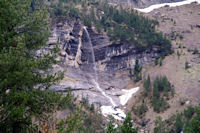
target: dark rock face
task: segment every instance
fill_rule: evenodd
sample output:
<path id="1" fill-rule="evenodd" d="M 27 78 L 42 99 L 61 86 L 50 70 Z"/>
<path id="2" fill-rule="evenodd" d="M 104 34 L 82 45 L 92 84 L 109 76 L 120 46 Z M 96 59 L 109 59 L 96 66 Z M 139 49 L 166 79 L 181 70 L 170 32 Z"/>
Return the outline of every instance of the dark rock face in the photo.
<path id="1" fill-rule="evenodd" d="M 138 59 L 141 65 L 147 64 L 148 63 L 152 61 L 156 58 L 160 56 L 159 50 L 155 49 L 151 50 L 147 50 L 143 52 L 138 51 L 134 46 L 126 43 L 117 43 L 111 42 L 107 36 L 96 33 L 93 29 L 87 29 L 93 46 L 96 64 L 97 64 L 97 68 L 98 70 L 106 72 L 106 71 L 111 72 L 132 68 L 134 67 L 135 61 L 137 59 Z M 61 39 L 60 40 L 61 48 L 63 50 L 66 58 L 66 64 L 73 67 L 80 68 L 81 70 L 88 71 L 93 71 L 93 65 L 91 49 L 89 45 L 89 39 L 87 35 L 83 29 L 83 25 L 79 20 L 75 20 L 71 21 L 63 20 L 62 22 L 58 23 L 54 26 L 52 28 L 52 35 L 50 39 L 50 44 L 54 43 L 52 41 L 53 39 L 55 43 L 56 37 Z"/>
<path id="2" fill-rule="evenodd" d="M 70 40 L 65 44 L 65 51 L 66 51 L 68 55 L 76 56 L 77 50 L 78 50 L 79 40 L 78 40 L 80 29 L 81 31 L 81 26 L 79 22 L 77 22 L 79 21 L 75 22 L 72 32 L 69 34 L 75 38 Z M 65 41 L 65 39 L 63 38 L 59 41 L 61 41 L 61 45 L 63 41 L 64 43 Z M 63 34 L 65 34 L 64 32 Z"/>

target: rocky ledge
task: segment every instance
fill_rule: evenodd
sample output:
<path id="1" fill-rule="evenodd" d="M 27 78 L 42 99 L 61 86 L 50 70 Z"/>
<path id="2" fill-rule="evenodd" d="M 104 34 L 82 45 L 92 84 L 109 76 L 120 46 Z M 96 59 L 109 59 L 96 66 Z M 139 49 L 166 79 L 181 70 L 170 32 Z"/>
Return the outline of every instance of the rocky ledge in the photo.
<path id="1" fill-rule="evenodd" d="M 115 72 L 119 70 L 126 70 L 134 67 L 136 58 L 138 59 L 140 64 L 143 65 L 153 61 L 156 58 L 160 56 L 159 50 L 157 48 L 153 48 L 153 50 L 147 50 L 143 52 L 138 51 L 135 46 L 127 43 L 118 43 L 110 41 L 109 37 L 105 35 L 100 34 L 96 32 L 91 28 L 87 28 L 93 47 L 94 51 L 95 59 L 97 66 L 98 71 L 109 72 Z M 89 46 L 89 41 L 85 32 L 83 29 L 84 25 L 77 19 L 72 20 L 64 19 L 53 26 L 51 32 L 52 32 L 51 36 L 49 40 L 49 45 L 54 45 L 59 39 L 60 45 L 61 50 L 62 48 L 62 56 L 64 61 L 67 66 L 78 68 L 85 71 L 92 71 L 93 65 L 91 50 Z"/>
<path id="2" fill-rule="evenodd" d="M 129 70 L 134 68 L 135 60 L 138 59 L 141 66 L 142 65 L 150 63 L 161 55 L 159 49 L 155 48 L 141 52 L 133 45 L 126 43 L 118 43 L 110 41 L 109 37 L 98 33 L 92 28 L 87 28 L 88 36 L 81 21 L 77 19 L 63 19 L 59 22 L 52 26 L 51 31 L 51 36 L 49 39 L 49 45 L 50 47 L 58 42 L 61 52 L 62 65 L 54 67 L 55 71 L 60 70 L 64 70 L 64 72 L 67 67 L 67 71 L 64 74 L 64 79 L 58 84 L 51 87 L 52 90 L 59 91 L 65 91 L 69 88 L 71 88 L 74 95 L 79 97 L 80 101 L 83 98 L 88 98 L 89 103 L 92 103 L 98 106 L 104 105 L 105 106 L 110 106 L 111 104 L 109 100 L 102 94 L 95 85 L 94 80 L 96 79 L 99 85 L 103 92 L 108 96 L 114 100 L 117 106 L 122 106 L 120 103 L 120 96 L 124 95 L 123 89 L 130 89 L 136 86 L 127 87 L 131 81 L 129 75 Z M 90 42 L 92 43 L 94 52 L 95 62 L 97 73 L 98 74 L 94 73 L 94 61 L 92 57 L 92 52 Z"/>

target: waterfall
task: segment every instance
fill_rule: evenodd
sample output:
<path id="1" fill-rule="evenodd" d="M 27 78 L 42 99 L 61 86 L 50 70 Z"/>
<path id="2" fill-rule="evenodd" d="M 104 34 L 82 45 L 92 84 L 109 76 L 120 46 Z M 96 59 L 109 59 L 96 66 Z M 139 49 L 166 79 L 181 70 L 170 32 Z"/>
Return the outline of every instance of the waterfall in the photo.
<path id="1" fill-rule="evenodd" d="M 87 27 L 83 27 L 84 30 L 87 36 L 88 41 L 89 45 L 89 48 L 91 52 L 93 69 L 94 69 L 94 78 L 93 82 L 96 89 L 98 89 L 100 93 L 104 96 L 110 101 L 111 105 L 107 106 L 103 105 L 100 107 L 101 111 L 102 114 L 106 117 L 110 115 L 111 115 L 116 119 L 121 120 L 125 120 L 123 119 L 127 116 L 126 115 L 123 110 L 118 107 L 119 104 L 116 104 L 111 97 L 106 94 L 103 89 L 100 88 L 98 81 L 98 76 L 96 64 L 94 52 L 93 44 L 92 44 L 90 36 L 86 28 Z M 124 93 L 124 95 L 121 95 L 119 100 L 122 105 L 125 105 L 127 101 L 131 98 L 132 94 L 136 92 L 139 88 L 140 87 L 135 87 L 137 88 L 133 88 L 130 90 L 122 90 Z"/>
<path id="2" fill-rule="evenodd" d="M 98 75 L 96 65 L 95 59 L 93 46 L 91 40 L 91 39 L 87 30 L 85 26 L 83 29 L 85 30 L 89 43 L 89 45 L 91 52 L 92 56 L 91 54 L 92 58 L 92 60 L 94 72 L 94 78 L 95 76 L 94 83 L 95 87 L 100 91 L 102 95 L 109 99 L 109 100 L 113 107 L 116 107 L 116 105 L 112 98 L 107 95 L 106 94 L 100 87 L 98 81 Z"/>
<path id="3" fill-rule="evenodd" d="M 94 51 L 93 46 L 91 40 L 91 39 L 87 30 L 86 27 L 83 27 L 84 31 L 85 30 L 87 36 L 88 42 L 89 40 L 89 45 L 91 52 L 92 56 L 92 60 L 94 72 L 95 81 L 98 82 L 98 76 L 96 68 L 96 65 Z"/>

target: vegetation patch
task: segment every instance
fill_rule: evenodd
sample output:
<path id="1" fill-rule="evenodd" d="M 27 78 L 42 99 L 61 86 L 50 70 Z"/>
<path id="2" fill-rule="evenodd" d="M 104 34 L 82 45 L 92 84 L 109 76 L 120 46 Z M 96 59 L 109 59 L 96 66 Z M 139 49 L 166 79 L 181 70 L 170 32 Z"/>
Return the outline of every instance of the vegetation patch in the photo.
<path id="1" fill-rule="evenodd" d="M 128 43 L 135 46 L 139 51 L 143 51 L 147 49 L 153 49 L 153 47 L 158 47 L 163 55 L 171 54 L 171 43 L 162 33 L 157 31 L 156 26 L 160 24 L 156 21 L 143 16 L 136 11 L 132 10 L 125 9 L 121 7 L 114 7 L 110 5 L 105 2 L 101 2 L 97 0 L 88 1 L 82 0 L 59 0 L 58 4 L 51 3 L 52 11 L 52 17 L 56 17 L 60 16 L 61 18 L 66 16 L 71 17 L 75 17 L 81 19 L 88 28 L 95 27 L 99 33 L 106 33 L 110 37 L 111 41 L 119 42 Z"/>
<path id="2" fill-rule="evenodd" d="M 153 82 L 153 84 L 151 84 L 151 80 L 149 76 L 148 77 L 148 78 L 144 80 L 143 86 L 144 88 L 144 90 L 143 94 L 149 98 L 155 112 L 162 112 L 169 108 L 169 104 L 167 102 L 170 98 L 174 96 L 174 90 L 173 86 L 168 80 L 166 76 L 156 77 L 156 78 Z"/>
<path id="3" fill-rule="evenodd" d="M 194 107 L 190 106 L 182 112 L 171 116 L 170 118 L 166 120 L 162 120 L 161 117 L 157 117 L 157 119 L 155 121 L 155 125 L 156 125 L 154 129 L 154 133 L 179 133 L 183 131 L 185 133 L 196 133 L 200 131 L 200 107 Z"/>

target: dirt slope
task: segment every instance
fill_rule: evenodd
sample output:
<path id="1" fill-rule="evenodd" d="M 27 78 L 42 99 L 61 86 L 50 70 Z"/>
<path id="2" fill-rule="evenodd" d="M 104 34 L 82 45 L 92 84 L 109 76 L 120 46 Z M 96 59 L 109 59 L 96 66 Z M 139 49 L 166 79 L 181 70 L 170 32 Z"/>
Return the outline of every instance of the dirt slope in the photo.
<path id="1" fill-rule="evenodd" d="M 161 66 L 155 66 L 153 62 L 149 65 L 145 66 L 143 69 L 143 76 L 147 77 L 149 74 L 152 80 L 158 75 L 166 75 L 169 80 L 174 86 L 176 94 L 174 98 L 168 101 L 170 105 L 169 109 L 162 113 L 155 113 L 151 107 L 145 115 L 145 119 L 150 119 L 150 120 L 145 128 L 151 132 L 153 132 L 154 122 L 157 116 L 161 116 L 164 120 L 176 113 L 184 110 L 187 106 L 192 105 L 196 105 L 200 104 L 200 54 L 193 54 L 195 49 L 200 50 L 200 5 L 193 3 L 191 4 L 173 8 L 165 7 L 155 10 L 145 15 L 153 19 L 157 19 L 161 25 L 157 28 L 164 33 L 172 39 L 172 46 L 174 50 L 173 54 L 166 57 L 163 61 Z M 138 105 L 142 99 L 138 93 L 137 97 L 133 97 L 131 101 L 130 101 L 128 105 L 130 110 L 133 105 Z M 185 62 L 188 61 L 190 68 L 186 70 L 185 67 Z M 186 104 L 182 105 L 179 103 L 182 101 L 186 101 Z M 179 57 L 177 53 L 181 54 Z M 143 90 L 141 88 L 140 92 Z"/>

